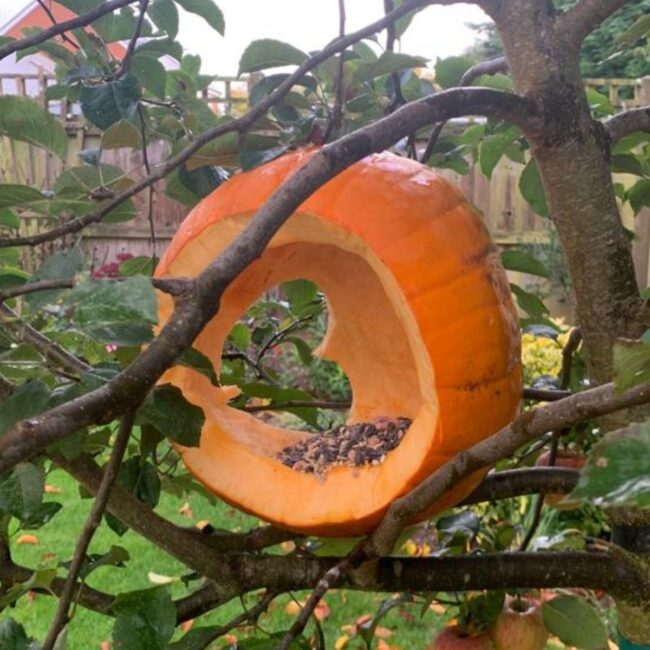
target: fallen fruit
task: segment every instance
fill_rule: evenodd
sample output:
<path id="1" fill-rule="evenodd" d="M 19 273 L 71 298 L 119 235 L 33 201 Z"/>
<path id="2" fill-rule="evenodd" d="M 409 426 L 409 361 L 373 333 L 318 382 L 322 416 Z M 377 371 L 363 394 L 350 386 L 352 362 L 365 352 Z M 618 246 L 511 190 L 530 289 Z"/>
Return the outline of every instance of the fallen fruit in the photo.
<path id="1" fill-rule="evenodd" d="M 495 650 L 492 641 L 486 633 L 481 633 L 473 635 L 466 634 L 459 626 L 451 626 L 446 628 L 436 637 L 430 650 Z"/>
<path id="2" fill-rule="evenodd" d="M 542 650 L 545 646 L 548 637 L 548 633 L 544 625 L 540 607 L 527 598 L 516 597 L 506 599 L 503 609 L 491 627 L 488 632 L 497 650 Z"/>

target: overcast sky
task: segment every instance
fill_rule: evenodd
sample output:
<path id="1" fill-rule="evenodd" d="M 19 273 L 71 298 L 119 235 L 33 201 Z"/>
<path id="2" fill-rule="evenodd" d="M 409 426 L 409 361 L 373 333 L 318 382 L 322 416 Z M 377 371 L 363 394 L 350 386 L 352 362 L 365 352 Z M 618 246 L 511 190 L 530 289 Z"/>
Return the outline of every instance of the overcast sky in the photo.
<path id="1" fill-rule="evenodd" d="M 216 0 L 226 20 L 226 35 L 223 39 L 199 18 L 185 14 L 182 19 L 179 40 L 187 51 L 202 56 L 204 73 L 225 75 L 236 74 L 239 58 L 244 48 L 252 39 L 268 37 L 286 41 L 304 50 L 318 49 L 338 34 L 338 4 L 335 0 Z M 474 42 L 474 32 L 467 27 L 467 23 L 483 22 L 487 19 L 481 10 L 471 5 L 455 5 L 448 7 L 432 6 L 420 12 L 402 40 L 402 51 L 432 59 L 460 53 Z M 347 5 L 347 30 L 352 31 L 382 16 L 383 0 L 348 0 Z M 4 24 L 30 2 L 26 0 L 0 0 L 0 24 Z"/>

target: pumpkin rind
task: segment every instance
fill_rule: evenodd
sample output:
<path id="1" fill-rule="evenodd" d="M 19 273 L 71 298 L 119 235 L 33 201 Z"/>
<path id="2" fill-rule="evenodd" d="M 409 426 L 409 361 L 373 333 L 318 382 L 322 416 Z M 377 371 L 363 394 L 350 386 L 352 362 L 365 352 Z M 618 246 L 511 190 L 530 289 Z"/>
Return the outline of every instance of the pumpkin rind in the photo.
<path id="1" fill-rule="evenodd" d="M 313 194 L 280 229 L 261 258 L 248 267 L 223 295 L 219 312 L 196 341 L 195 346 L 210 357 L 218 370 L 223 340 L 240 315 L 266 288 L 302 276 L 318 282 L 330 303 L 330 326 L 320 352 L 340 364 L 351 380 L 354 396 L 350 419 L 360 421 L 380 415 L 407 416 L 414 420 L 402 442 L 381 465 L 358 468 L 336 466 L 321 478 L 289 469 L 274 457 L 278 450 L 305 435 L 272 427 L 226 405 L 232 390 L 213 387 L 205 377 L 185 367 L 173 367 L 163 379 L 179 386 L 189 400 L 204 408 L 206 419 L 199 448 L 180 448 L 183 461 L 197 478 L 226 501 L 265 520 L 301 533 L 350 536 L 372 530 L 393 500 L 408 491 L 455 454 L 497 431 L 515 416 L 521 393 L 519 327 L 499 253 L 476 212 L 444 178 L 415 162 L 383 152 L 356 163 Z M 230 242 L 282 181 L 314 153 L 301 150 L 233 178 L 197 205 L 183 223 L 157 269 L 157 275 L 195 276 Z M 480 471 L 435 505 L 440 510 L 463 498 L 484 474 Z M 158 295 L 161 325 L 174 308 L 168 296 Z"/>

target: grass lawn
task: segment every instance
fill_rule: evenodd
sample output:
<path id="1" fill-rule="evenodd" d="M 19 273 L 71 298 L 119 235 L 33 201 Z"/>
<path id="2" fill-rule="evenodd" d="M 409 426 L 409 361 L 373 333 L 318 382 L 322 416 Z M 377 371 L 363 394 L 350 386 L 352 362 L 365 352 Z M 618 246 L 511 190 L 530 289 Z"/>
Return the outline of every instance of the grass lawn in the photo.
<path id="1" fill-rule="evenodd" d="M 130 530 L 120 538 L 104 524 L 96 534 L 90 549 L 90 553 L 105 553 L 113 545 L 123 546 L 131 556 L 125 569 L 101 567 L 89 577 L 88 585 L 115 594 L 154 586 L 148 576 L 153 573 L 165 576 L 180 576 L 187 572 L 183 565 Z M 91 504 L 89 499 L 79 500 L 76 483 L 60 470 L 48 475 L 47 483 L 61 489 L 61 494 L 46 496 L 63 503 L 64 507 L 48 524 L 35 532 L 39 541 L 37 545 L 13 545 L 15 562 L 34 568 L 52 561 L 51 553 L 60 561 L 69 561 L 75 543 Z M 421 605 L 407 604 L 391 610 L 380 622 L 385 640 L 382 644 L 383 649 L 421 650 L 428 645 L 444 620 L 430 610 L 421 618 Z M 157 512 L 182 526 L 192 525 L 207 519 L 214 527 L 235 530 L 246 530 L 257 525 L 257 520 L 232 509 L 224 503 L 212 505 L 200 495 L 192 495 L 187 503 L 163 492 Z M 375 612 L 383 599 L 391 595 L 369 594 L 338 590 L 328 593 L 325 598 L 331 612 L 322 623 L 327 648 L 334 648 L 338 639 L 347 633 L 341 627 L 354 623 L 358 617 Z M 67 650 L 86 650 L 99 649 L 102 642 L 111 639 L 112 619 L 78 607 L 68 634 Z M 42 640 L 53 616 L 56 601 L 48 595 L 21 597 L 15 608 L 5 610 L 0 617 L 11 616 L 23 624 L 30 635 Z M 296 617 L 284 610 L 291 599 L 288 595 L 277 598 L 269 613 L 260 619 L 260 628 L 269 632 L 287 629 Z M 194 626 L 224 623 L 242 611 L 241 604 L 234 600 L 218 610 L 195 620 Z M 187 593 L 182 583 L 173 583 L 172 588 L 173 597 L 179 597 Z M 350 649 L 366 647 L 360 640 L 352 638 L 344 647 Z M 307 591 L 293 594 L 298 599 L 306 598 Z M 223 640 L 213 647 L 231 647 Z M 242 639 L 248 631 L 239 629 L 237 636 Z M 59 568 L 59 575 L 65 575 L 65 571 Z"/>

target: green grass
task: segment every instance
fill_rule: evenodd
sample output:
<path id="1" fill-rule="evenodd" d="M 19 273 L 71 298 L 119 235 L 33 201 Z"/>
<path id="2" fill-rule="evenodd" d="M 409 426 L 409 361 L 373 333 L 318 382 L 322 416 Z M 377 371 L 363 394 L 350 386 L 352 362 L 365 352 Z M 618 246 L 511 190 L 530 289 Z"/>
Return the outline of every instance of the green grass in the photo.
<path id="1" fill-rule="evenodd" d="M 101 567 L 87 579 L 90 586 L 113 594 L 154 586 L 147 575 L 153 573 L 165 576 L 181 576 L 188 572 L 183 565 L 132 531 L 120 537 L 103 524 L 96 533 L 90 548 L 90 553 L 105 553 L 113 545 L 123 546 L 131 556 L 125 568 Z M 79 499 L 77 484 L 61 471 L 54 471 L 46 481 L 62 490 L 61 494 L 46 497 L 62 502 L 64 507 L 46 526 L 34 532 L 39 540 L 38 546 L 13 545 L 14 561 L 26 566 L 37 567 L 52 561 L 47 555 L 54 553 L 58 562 L 70 559 L 77 537 L 89 510 L 92 501 Z M 179 513 L 185 502 L 163 492 L 157 512 L 180 525 L 192 525 L 201 520 L 208 520 L 214 527 L 232 530 L 246 530 L 259 524 L 258 520 L 238 512 L 220 502 L 213 506 L 201 495 L 192 495 L 188 500 L 192 513 L 191 519 Z M 394 632 L 387 642 L 404 650 L 425 648 L 441 625 L 441 619 L 431 611 L 420 617 L 421 606 L 413 604 L 391 610 L 379 625 Z M 345 633 L 340 626 L 353 624 L 358 617 L 375 612 L 387 594 L 370 594 L 337 590 L 326 595 L 325 599 L 331 611 L 323 626 L 327 648 L 333 648 L 337 639 Z M 112 619 L 78 607 L 68 633 L 68 650 L 91 650 L 99 647 L 102 641 L 111 639 Z M 56 599 L 40 593 L 33 598 L 22 597 L 14 608 L 6 610 L 0 617 L 11 616 L 23 624 L 30 635 L 42 640 L 55 611 Z M 269 613 L 260 620 L 260 628 L 269 632 L 287 629 L 295 618 L 284 611 L 291 597 L 283 596 L 275 600 Z M 241 603 L 234 601 L 194 621 L 194 626 L 224 623 L 242 611 Z M 172 592 L 175 599 L 188 593 L 182 583 L 173 583 Z M 365 647 L 359 639 L 348 642 L 347 649 Z M 303 600 L 308 592 L 298 592 L 293 596 Z M 238 638 L 243 638 L 248 631 L 237 631 Z M 229 647 L 221 641 L 213 647 Z M 59 575 L 64 576 L 66 571 L 59 567 Z"/>

